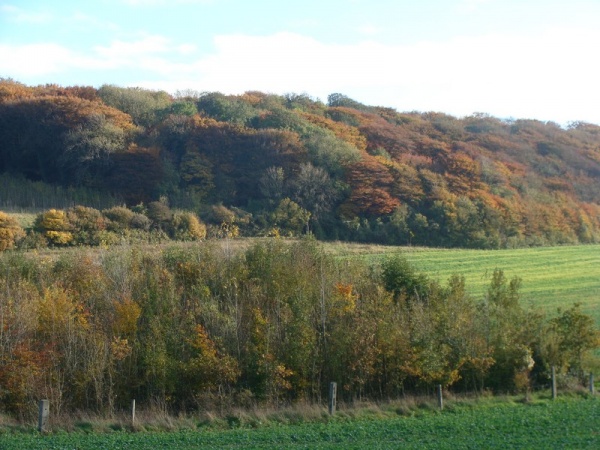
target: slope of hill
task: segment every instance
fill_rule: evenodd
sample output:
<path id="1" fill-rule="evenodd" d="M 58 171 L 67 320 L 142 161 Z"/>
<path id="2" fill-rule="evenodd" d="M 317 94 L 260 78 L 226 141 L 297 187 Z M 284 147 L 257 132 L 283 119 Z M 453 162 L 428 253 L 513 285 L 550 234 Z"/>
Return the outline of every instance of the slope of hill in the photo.
<path id="1" fill-rule="evenodd" d="M 490 248 L 600 242 L 600 126 L 577 122 L 565 129 L 555 124 L 529 120 L 500 120 L 480 113 L 461 119 L 438 113 L 400 113 L 390 108 L 365 106 L 341 94 L 331 94 L 326 105 L 305 95 L 276 96 L 252 91 L 239 96 L 189 92 L 174 97 L 164 92 L 104 85 L 100 88 L 47 86 L 29 87 L 12 80 L 0 80 L 0 171 L 50 184 L 102 191 L 131 205 L 167 197 L 172 206 L 197 210 L 204 219 L 221 222 L 224 214 L 248 235 L 269 233 L 299 234 L 309 230 L 321 238 L 401 244 Z M 221 205 L 217 215 L 210 205 Z"/>

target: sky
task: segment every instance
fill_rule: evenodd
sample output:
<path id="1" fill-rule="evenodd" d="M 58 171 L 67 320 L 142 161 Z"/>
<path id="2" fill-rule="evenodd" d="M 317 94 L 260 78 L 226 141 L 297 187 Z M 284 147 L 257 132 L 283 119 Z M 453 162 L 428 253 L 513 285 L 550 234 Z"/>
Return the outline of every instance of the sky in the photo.
<path id="1" fill-rule="evenodd" d="M 600 0 L 137 0 L 0 0 L 0 76 L 31 85 L 54 83 L 64 86 L 109 84 L 165 90 L 171 93 L 188 90 L 237 94 L 252 90 L 276 94 L 297 93 L 325 101 L 330 93 L 341 93 L 365 104 L 391 107 L 400 111 L 441 112 L 459 117 L 481 112 L 504 119 L 534 119 L 566 125 L 574 120 L 600 124 Z"/>

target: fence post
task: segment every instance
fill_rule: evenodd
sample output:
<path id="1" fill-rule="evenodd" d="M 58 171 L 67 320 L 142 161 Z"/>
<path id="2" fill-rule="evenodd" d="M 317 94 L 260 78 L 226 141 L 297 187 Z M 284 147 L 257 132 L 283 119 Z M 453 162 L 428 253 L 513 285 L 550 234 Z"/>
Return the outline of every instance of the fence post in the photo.
<path id="1" fill-rule="evenodd" d="M 334 415 L 336 408 L 337 383 L 335 382 L 330 382 L 329 389 L 329 400 L 328 405 L 329 413 L 330 415 Z"/>
<path id="2" fill-rule="evenodd" d="M 45 399 L 39 401 L 39 409 L 38 426 L 38 430 L 40 433 L 45 431 L 48 423 L 50 409 L 49 404 L 49 400 Z"/>
<path id="3" fill-rule="evenodd" d="M 552 386 L 552 397 L 553 401 L 555 398 L 556 400 L 557 394 L 556 374 L 555 368 L 554 364 L 551 368 Z"/>
<path id="4" fill-rule="evenodd" d="M 134 426 L 135 424 L 136 405 L 136 403 L 135 399 L 133 399 L 131 405 L 131 425 Z"/>
<path id="5" fill-rule="evenodd" d="M 595 391 L 594 380 L 594 375 L 591 371 L 589 378 L 589 389 L 591 394 L 594 395 Z"/>
<path id="6" fill-rule="evenodd" d="M 438 405 L 440 410 L 443 410 L 443 399 L 442 386 L 443 385 L 439 384 L 437 386 L 437 395 Z"/>

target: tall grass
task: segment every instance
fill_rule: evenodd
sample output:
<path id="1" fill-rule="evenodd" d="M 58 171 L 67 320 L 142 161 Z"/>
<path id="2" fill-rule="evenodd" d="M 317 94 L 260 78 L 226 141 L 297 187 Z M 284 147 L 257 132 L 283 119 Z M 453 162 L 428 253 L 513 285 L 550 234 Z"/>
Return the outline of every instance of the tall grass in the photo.
<path id="1" fill-rule="evenodd" d="M 18 212 L 38 212 L 52 208 L 64 209 L 79 205 L 89 206 L 98 209 L 103 209 L 122 204 L 123 201 L 107 193 L 87 188 L 66 188 L 37 181 L 31 181 L 21 177 L 17 177 L 3 172 L 0 176 L 0 209 L 5 211 Z"/>
<path id="2" fill-rule="evenodd" d="M 107 449 L 136 449 L 159 448 L 189 449 L 206 448 L 333 448 L 361 449 L 368 448 L 445 449 L 468 448 L 597 448 L 598 425 L 596 420 L 600 403 L 595 399 L 579 397 L 568 397 L 554 402 L 546 398 L 535 398 L 525 402 L 518 399 L 450 401 L 444 412 L 437 411 L 431 402 L 418 403 L 417 408 L 400 404 L 362 406 L 356 410 L 345 410 L 333 417 L 327 415 L 322 407 L 300 412 L 301 421 L 288 421 L 287 417 L 299 417 L 295 412 L 283 410 L 271 415 L 268 411 L 236 413 L 209 419 L 192 415 L 176 418 L 169 418 L 159 415 L 146 424 L 132 427 L 125 416 L 109 421 L 94 422 L 94 418 L 81 416 L 68 433 L 61 432 L 42 434 L 32 432 L 33 426 L 29 429 L 19 428 L 12 432 L 0 434 L 0 446 L 4 449 L 46 449 L 50 448 Z M 144 431 L 135 433 L 127 433 L 122 431 Z"/>

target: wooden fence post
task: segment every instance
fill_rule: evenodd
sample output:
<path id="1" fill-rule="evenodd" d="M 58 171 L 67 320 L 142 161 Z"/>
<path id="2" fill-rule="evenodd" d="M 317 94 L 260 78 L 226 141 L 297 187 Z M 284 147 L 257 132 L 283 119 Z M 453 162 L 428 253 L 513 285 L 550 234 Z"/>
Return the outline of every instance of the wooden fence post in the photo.
<path id="1" fill-rule="evenodd" d="M 442 386 L 443 385 L 439 384 L 437 386 L 437 393 L 438 405 L 440 410 L 443 410 L 443 399 Z"/>
<path id="2" fill-rule="evenodd" d="M 595 391 L 594 380 L 594 375 L 591 371 L 589 378 L 589 389 L 591 394 L 594 395 Z"/>
<path id="3" fill-rule="evenodd" d="M 330 415 L 334 415 L 336 408 L 337 383 L 335 382 L 330 382 L 329 389 L 329 400 L 328 405 L 329 413 Z"/>
<path id="4" fill-rule="evenodd" d="M 136 403 L 135 399 L 133 399 L 131 405 L 131 425 L 134 426 L 135 424 L 136 405 Z"/>
<path id="5" fill-rule="evenodd" d="M 556 376 L 555 366 L 553 366 L 551 367 L 552 387 L 552 398 L 553 400 L 556 399 L 557 395 L 557 391 Z"/>
<path id="6" fill-rule="evenodd" d="M 49 400 L 45 399 L 39 401 L 39 408 L 38 427 L 38 431 L 41 432 L 47 431 L 46 430 L 49 418 L 50 407 L 49 406 Z"/>

